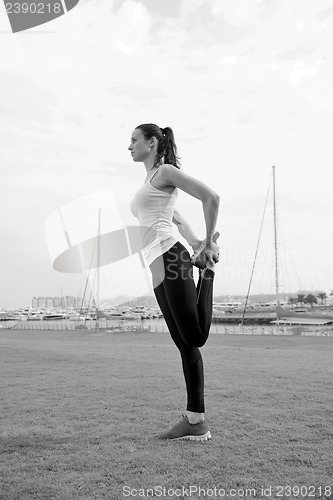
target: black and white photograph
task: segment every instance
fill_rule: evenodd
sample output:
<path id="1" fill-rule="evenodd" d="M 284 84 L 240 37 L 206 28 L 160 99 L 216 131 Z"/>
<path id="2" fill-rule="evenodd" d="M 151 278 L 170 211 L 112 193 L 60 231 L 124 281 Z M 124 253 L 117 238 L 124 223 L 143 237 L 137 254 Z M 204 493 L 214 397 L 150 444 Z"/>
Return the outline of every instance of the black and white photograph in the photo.
<path id="1" fill-rule="evenodd" d="M 119 500 L 127 498 L 333 500 L 333 224 L 333 4 L 331 0 L 23 0 L 5 1 L 0 2 L 0 162 L 1 166 L 0 225 L 0 372 L 1 382 L 0 443 L 0 499 L 7 500 Z"/>

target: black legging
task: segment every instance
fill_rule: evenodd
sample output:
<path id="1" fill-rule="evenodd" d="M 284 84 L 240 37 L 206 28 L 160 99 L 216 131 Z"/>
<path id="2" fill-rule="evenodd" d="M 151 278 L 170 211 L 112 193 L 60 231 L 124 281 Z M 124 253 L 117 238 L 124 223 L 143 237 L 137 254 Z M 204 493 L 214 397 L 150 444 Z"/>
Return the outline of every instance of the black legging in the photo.
<path id="1" fill-rule="evenodd" d="M 208 338 L 212 315 L 213 286 L 214 272 L 210 270 L 205 271 L 204 278 L 200 277 L 196 288 L 193 277 L 193 269 L 189 253 L 181 243 L 177 242 L 172 248 L 153 261 L 150 267 L 152 272 L 154 292 L 173 340 L 180 351 L 187 392 L 187 410 L 201 413 L 205 412 L 204 399 L 204 375 L 202 358 L 199 348 L 203 346 Z"/>

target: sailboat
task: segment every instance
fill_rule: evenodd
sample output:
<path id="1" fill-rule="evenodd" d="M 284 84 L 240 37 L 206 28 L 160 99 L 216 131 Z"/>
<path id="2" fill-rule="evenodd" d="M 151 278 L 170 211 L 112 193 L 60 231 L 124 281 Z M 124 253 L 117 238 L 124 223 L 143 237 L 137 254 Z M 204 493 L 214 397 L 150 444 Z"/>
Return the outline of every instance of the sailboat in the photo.
<path id="1" fill-rule="evenodd" d="M 86 314 L 84 320 L 90 319 L 95 320 L 94 325 L 94 330 L 104 330 L 108 328 L 104 320 L 126 320 L 135 318 L 135 316 L 121 312 L 106 313 L 100 309 L 100 267 L 104 264 L 101 255 L 102 246 L 101 225 L 102 209 L 98 208 L 98 226 L 97 237 L 95 238 L 90 257 L 90 265 L 87 276 L 84 294 L 82 300 L 83 303 L 89 281 L 89 276 L 93 266 L 96 270 L 91 289 L 91 295 L 88 306 L 86 309 Z M 135 248 L 138 252 L 141 262 L 145 266 L 140 248 Z M 83 328 L 86 326 L 79 323 L 78 328 Z M 131 238 L 132 245 L 135 238 Z M 93 305 L 89 305 L 91 301 Z"/>
<path id="2" fill-rule="evenodd" d="M 278 325 L 297 325 L 299 326 L 304 325 L 323 326 L 333 324 L 333 315 L 321 313 L 314 313 L 306 312 L 300 313 L 284 310 L 281 306 L 279 298 L 279 284 L 278 261 L 278 255 L 277 224 L 276 201 L 276 191 L 275 170 L 275 166 L 273 166 L 273 203 L 274 225 L 274 243 L 275 265 L 275 282 L 276 304 L 276 321 L 272 322 Z"/>
<path id="3" fill-rule="evenodd" d="M 302 332 L 301 328 L 309 326 L 316 327 L 326 327 L 333 324 L 333 315 L 323 313 L 299 312 L 290 311 L 282 308 L 279 295 L 279 271 L 278 248 L 277 225 L 276 196 L 275 166 L 272 167 L 273 172 L 272 176 L 273 180 L 273 208 L 274 230 L 274 250 L 275 272 L 275 286 L 276 306 L 275 310 L 276 320 L 270 322 L 280 327 L 289 326 L 298 328 L 297 332 L 300 333 Z M 253 274 L 259 243 L 258 241 L 250 282 L 246 298 L 241 325 L 243 325 L 245 316 L 246 310 Z M 263 223 L 262 219 L 260 232 L 259 236 L 259 240 Z"/>

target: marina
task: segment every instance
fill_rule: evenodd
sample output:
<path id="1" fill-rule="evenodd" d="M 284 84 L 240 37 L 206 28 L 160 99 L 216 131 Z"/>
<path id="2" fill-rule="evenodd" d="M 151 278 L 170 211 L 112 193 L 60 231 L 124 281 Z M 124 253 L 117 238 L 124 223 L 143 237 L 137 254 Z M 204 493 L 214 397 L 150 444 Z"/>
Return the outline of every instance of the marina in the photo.
<path id="1" fill-rule="evenodd" d="M 83 318 L 74 320 L 69 318 L 65 319 L 16 320 L 0 321 L 0 328 L 6 329 L 25 330 L 33 330 L 74 331 L 85 331 L 88 333 L 119 333 L 134 332 L 141 333 L 145 332 L 168 333 L 168 329 L 163 317 L 156 318 L 150 317 L 143 319 L 139 317 L 135 319 L 131 318 L 126 318 L 120 319 L 116 316 L 111 319 L 104 318 L 96 320 Z M 240 312 L 234 313 L 227 313 L 223 316 L 213 317 L 210 334 L 243 335 L 292 335 L 315 336 L 333 336 L 333 332 L 332 323 L 300 325 L 277 324 L 274 321 L 275 313 L 261 313 L 260 317 L 256 312 L 246 319 L 243 324 L 241 322 L 242 316 Z"/>

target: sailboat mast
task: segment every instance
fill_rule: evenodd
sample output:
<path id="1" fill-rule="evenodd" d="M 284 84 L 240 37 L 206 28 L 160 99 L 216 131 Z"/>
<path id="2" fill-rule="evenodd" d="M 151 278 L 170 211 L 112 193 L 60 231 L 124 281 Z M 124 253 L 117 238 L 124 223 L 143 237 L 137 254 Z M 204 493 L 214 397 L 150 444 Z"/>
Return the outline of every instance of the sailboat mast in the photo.
<path id="1" fill-rule="evenodd" d="M 276 300 L 277 306 L 280 306 L 279 296 L 278 269 L 278 259 L 277 238 L 277 224 L 276 203 L 276 194 L 275 173 L 275 166 L 272 167 L 273 171 L 273 204 L 274 226 L 274 241 L 275 263 L 275 284 Z"/>
<path id="2" fill-rule="evenodd" d="M 101 209 L 99 209 L 98 218 L 98 229 L 97 250 L 97 280 L 96 289 L 97 287 L 96 294 L 96 311 L 100 310 L 99 309 L 99 305 L 100 299 L 99 295 L 100 291 L 100 242 L 101 222 Z"/>

